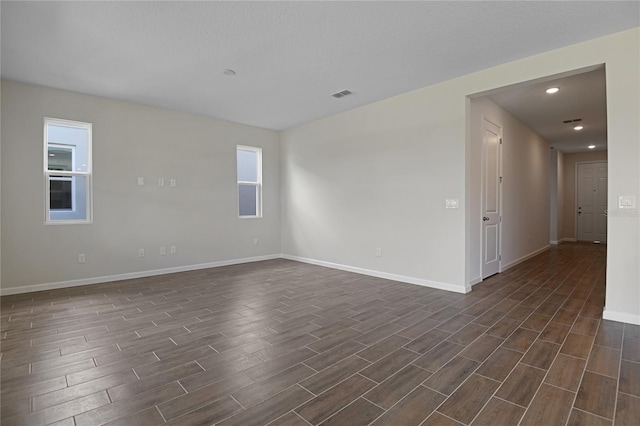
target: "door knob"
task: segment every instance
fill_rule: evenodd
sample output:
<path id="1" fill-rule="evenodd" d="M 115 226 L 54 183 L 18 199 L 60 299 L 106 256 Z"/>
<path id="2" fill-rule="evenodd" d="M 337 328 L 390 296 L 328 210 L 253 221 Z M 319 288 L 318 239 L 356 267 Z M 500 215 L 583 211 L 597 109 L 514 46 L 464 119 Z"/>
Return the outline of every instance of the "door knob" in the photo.
<path id="1" fill-rule="evenodd" d="M 491 219 L 488 217 L 484 216 L 483 219 L 483 221 L 488 221 Z"/>

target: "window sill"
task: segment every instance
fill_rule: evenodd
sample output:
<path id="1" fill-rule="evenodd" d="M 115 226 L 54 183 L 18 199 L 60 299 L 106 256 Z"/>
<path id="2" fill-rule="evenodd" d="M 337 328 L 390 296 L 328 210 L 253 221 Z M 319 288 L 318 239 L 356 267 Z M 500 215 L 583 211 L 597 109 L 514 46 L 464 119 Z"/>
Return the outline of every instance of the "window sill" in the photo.
<path id="1" fill-rule="evenodd" d="M 58 221 L 45 221 L 45 225 L 74 225 L 87 224 L 91 224 L 94 222 L 91 220 L 62 220 Z"/>

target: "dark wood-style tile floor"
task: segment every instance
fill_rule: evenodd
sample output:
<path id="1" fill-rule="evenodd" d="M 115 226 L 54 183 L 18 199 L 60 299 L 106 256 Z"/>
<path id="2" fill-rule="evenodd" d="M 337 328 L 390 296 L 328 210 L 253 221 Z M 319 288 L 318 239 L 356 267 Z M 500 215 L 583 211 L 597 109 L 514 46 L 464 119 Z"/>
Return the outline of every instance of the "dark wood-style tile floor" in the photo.
<path id="1" fill-rule="evenodd" d="M 640 425 L 640 327 L 601 320 L 605 290 L 605 246 L 566 243 L 476 286 L 473 292 L 463 295 L 282 260 L 271 261 L 1 298 L 1 425 L 224 425 L 584 425 Z"/>

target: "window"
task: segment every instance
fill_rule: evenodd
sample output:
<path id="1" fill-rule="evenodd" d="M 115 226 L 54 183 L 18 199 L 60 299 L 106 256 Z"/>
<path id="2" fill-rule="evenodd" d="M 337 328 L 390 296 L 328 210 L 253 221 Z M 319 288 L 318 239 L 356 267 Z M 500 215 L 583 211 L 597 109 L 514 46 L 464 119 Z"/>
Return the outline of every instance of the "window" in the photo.
<path id="1" fill-rule="evenodd" d="M 240 218 L 257 217 L 262 217 L 262 151 L 260 148 L 244 146 L 237 146 L 237 176 L 238 198 L 238 213 Z"/>
<path id="2" fill-rule="evenodd" d="M 45 199 L 45 223 L 50 224 L 73 223 L 91 223 L 91 156 L 92 124 L 86 123 L 57 119 L 45 118 L 44 131 L 44 153 Z"/>

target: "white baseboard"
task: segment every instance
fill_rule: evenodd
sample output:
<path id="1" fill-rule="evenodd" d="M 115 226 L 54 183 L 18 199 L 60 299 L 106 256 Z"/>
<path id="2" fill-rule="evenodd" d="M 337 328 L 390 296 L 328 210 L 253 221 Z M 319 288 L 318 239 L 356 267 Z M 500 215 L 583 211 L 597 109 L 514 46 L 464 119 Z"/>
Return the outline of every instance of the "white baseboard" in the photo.
<path id="1" fill-rule="evenodd" d="M 576 242 L 576 240 L 572 238 L 565 238 L 555 241 L 550 241 L 550 244 L 553 245 L 557 245 L 561 244 L 565 242 Z"/>
<path id="2" fill-rule="evenodd" d="M 632 324 L 640 325 L 640 315 L 625 313 L 621 312 L 617 312 L 609 310 L 605 307 L 603 311 L 603 319 Z"/>
<path id="3" fill-rule="evenodd" d="M 0 288 L 0 295 L 4 296 L 9 295 L 72 287 L 131 279 L 148 277 L 173 273 L 189 271 L 254 262 L 268 260 L 277 259 L 281 257 L 279 254 L 274 255 L 269 255 L 213 262 L 152 270 L 89 278 L 57 282 L 5 288 Z"/>
<path id="4" fill-rule="evenodd" d="M 519 264 L 524 262 L 529 259 L 534 257 L 547 250 L 550 249 L 550 245 L 547 245 L 524 256 L 520 258 L 506 264 L 501 265 L 500 272 L 504 272 L 509 269 Z"/>
<path id="5" fill-rule="evenodd" d="M 470 280 L 469 284 L 463 287 L 455 285 L 361 268 L 284 254 L 276 254 L 198 264 L 121 274 L 58 282 L 30 285 L 18 287 L 0 288 L 0 295 L 4 296 L 18 294 L 72 287 L 146 277 L 233 265 L 281 258 L 371 276 L 433 288 L 460 293 L 469 293 L 472 286 L 482 281 L 480 277 Z M 640 315 L 608 310 L 605 306 L 603 313 L 603 319 L 632 324 L 640 325 Z M 549 249 L 548 245 L 502 267 L 502 272 Z"/>
<path id="6" fill-rule="evenodd" d="M 284 254 L 280 256 L 285 259 L 341 270 L 365 275 L 423 286 L 433 288 L 460 293 L 467 293 L 471 291 L 471 286 L 458 286 L 451 284 L 438 282 L 422 279 L 400 275 L 340 264 Z"/>
<path id="7" fill-rule="evenodd" d="M 482 279 L 483 278 L 479 276 L 475 278 L 470 280 L 468 286 L 471 287 L 483 281 Z"/>

